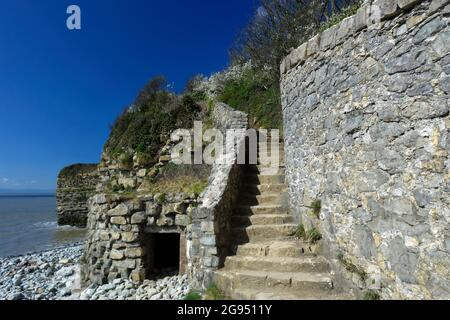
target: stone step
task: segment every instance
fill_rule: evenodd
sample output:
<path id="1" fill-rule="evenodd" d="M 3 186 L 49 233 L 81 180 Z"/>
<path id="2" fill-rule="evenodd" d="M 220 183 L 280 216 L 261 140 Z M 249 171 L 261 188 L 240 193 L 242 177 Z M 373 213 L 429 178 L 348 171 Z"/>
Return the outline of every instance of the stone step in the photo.
<path id="1" fill-rule="evenodd" d="M 257 271 L 247 270 L 231 271 L 222 269 L 214 273 L 214 279 L 219 288 L 228 296 L 233 296 L 234 292 L 238 292 L 242 289 L 269 289 L 282 290 L 288 292 L 300 292 L 303 294 L 322 294 L 333 289 L 333 284 L 331 279 L 328 274 L 316 273 L 288 272 L 277 272 Z"/>
<path id="2" fill-rule="evenodd" d="M 231 299 L 243 301 L 289 301 L 287 300 L 302 301 L 309 300 L 316 301 L 325 300 L 323 301 L 338 300 L 354 300 L 355 298 L 346 294 L 338 293 L 333 292 L 335 291 L 311 292 L 305 292 L 301 291 L 295 292 L 287 292 L 284 290 L 275 290 L 253 289 L 241 289 L 232 293 Z"/>
<path id="3" fill-rule="evenodd" d="M 241 244 L 251 242 L 255 242 L 262 241 L 270 239 L 283 239 L 293 235 L 297 229 L 297 225 L 291 224 L 284 224 L 280 225 L 274 224 L 276 225 L 255 225 L 245 228 L 232 228 L 232 240 L 237 244 Z"/>
<path id="4" fill-rule="evenodd" d="M 253 206 L 243 205 L 239 205 L 241 206 L 237 206 L 234 210 L 235 215 L 240 215 L 244 216 L 255 215 L 264 214 L 262 215 L 281 214 L 287 214 L 287 209 L 285 208 L 281 205 L 261 205 Z"/>
<path id="5" fill-rule="evenodd" d="M 226 259 L 225 264 L 225 270 L 233 271 L 244 270 L 260 271 L 262 270 L 266 271 L 285 272 L 308 272 L 325 273 L 330 271 L 329 263 L 325 258 L 316 256 L 304 256 L 295 258 L 289 257 L 264 257 L 242 256 L 231 256 Z"/>
<path id="6" fill-rule="evenodd" d="M 249 173 L 251 174 L 247 174 L 244 176 L 244 180 L 246 183 L 250 183 L 260 185 L 284 184 L 285 184 L 285 175 L 259 175 L 253 174 Z"/>
<path id="7" fill-rule="evenodd" d="M 299 257 L 305 255 L 317 255 L 320 251 L 320 245 L 311 245 L 299 240 L 293 239 L 291 240 L 277 241 L 249 243 L 237 247 L 237 255 L 245 256 L 266 257 Z"/>
<path id="8" fill-rule="evenodd" d="M 232 226 L 236 228 L 239 227 L 247 227 L 253 225 L 265 225 L 284 224 L 293 222 L 293 217 L 290 215 L 255 215 L 251 216 L 232 216 Z"/>
<path id="9" fill-rule="evenodd" d="M 267 192 L 267 193 L 271 193 L 278 192 L 278 193 L 287 191 L 287 186 L 283 183 L 267 185 L 263 185 L 252 183 L 247 183 L 243 185 L 242 192 L 251 193 L 251 194 L 260 195 Z"/>
<path id="10" fill-rule="evenodd" d="M 240 199 L 240 204 L 243 205 L 255 206 L 260 205 L 280 205 L 286 202 L 286 198 L 287 194 L 284 192 L 280 192 L 282 193 L 265 193 L 261 195 L 250 194 L 248 193 L 242 194 L 242 196 Z"/>

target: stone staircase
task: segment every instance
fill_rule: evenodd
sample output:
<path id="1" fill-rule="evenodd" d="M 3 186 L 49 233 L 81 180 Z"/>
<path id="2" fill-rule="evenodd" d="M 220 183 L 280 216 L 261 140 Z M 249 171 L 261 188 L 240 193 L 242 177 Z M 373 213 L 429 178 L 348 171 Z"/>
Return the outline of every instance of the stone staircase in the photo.
<path id="1" fill-rule="evenodd" d="M 232 231 L 235 249 L 234 255 L 227 257 L 224 268 L 216 272 L 214 278 L 216 283 L 228 298 L 239 300 L 278 300 L 337 299 L 344 298 L 333 292 L 333 285 L 327 260 L 319 255 L 319 246 L 313 246 L 298 240 L 293 236 L 298 226 L 287 212 L 287 188 L 285 184 L 284 165 L 284 148 L 281 144 L 280 156 L 282 165 L 275 175 L 265 175 L 265 168 L 255 165 L 246 167 L 245 185 L 239 203 L 235 208 L 232 218 Z"/>

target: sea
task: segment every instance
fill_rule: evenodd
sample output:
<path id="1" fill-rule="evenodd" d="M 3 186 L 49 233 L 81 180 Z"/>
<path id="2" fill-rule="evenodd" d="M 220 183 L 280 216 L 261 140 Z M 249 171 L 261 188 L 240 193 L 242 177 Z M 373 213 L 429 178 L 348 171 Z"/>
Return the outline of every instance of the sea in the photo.
<path id="1" fill-rule="evenodd" d="M 33 196 L 29 195 L 25 196 L 4 196 L 0 195 L 0 257 L 17 256 L 29 253 L 41 252 L 73 243 L 83 241 L 86 234 L 86 230 L 72 227 L 57 225 L 56 204 L 56 200 L 55 196 Z"/>

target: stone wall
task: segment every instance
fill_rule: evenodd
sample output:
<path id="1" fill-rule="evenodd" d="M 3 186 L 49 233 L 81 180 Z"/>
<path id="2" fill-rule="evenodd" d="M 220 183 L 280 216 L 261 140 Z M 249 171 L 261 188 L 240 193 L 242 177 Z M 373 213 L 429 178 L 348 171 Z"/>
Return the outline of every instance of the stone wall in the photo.
<path id="1" fill-rule="evenodd" d="M 201 198 L 201 205 L 193 211 L 193 221 L 188 241 L 188 260 L 192 287 L 198 290 L 204 290 L 211 284 L 214 271 L 223 266 L 226 257 L 230 252 L 231 238 L 231 213 L 239 192 L 242 166 L 236 164 L 236 152 L 226 152 L 223 156 L 224 161 L 219 161 L 214 164 L 207 188 Z M 219 103 L 214 107 L 214 126 L 225 134 L 227 129 L 235 129 L 236 148 L 240 148 L 245 141 L 245 135 L 248 123 L 246 114 L 232 109 L 226 105 Z"/>
<path id="2" fill-rule="evenodd" d="M 95 194 L 96 186 L 98 182 L 99 178 L 98 172 L 96 164 L 77 164 L 65 168 L 59 173 L 58 177 L 56 194 L 57 206 L 57 220 L 59 225 L 68 225 L 80 227 L 86 227 L 88 211 L 88 199 Z"/>
<path id="3" fill-rule="evenodd" d="M 192 209 L 198 205 L 194 195 L 181 194 L 174 194 L 140 195 L 134 198 L 124 194 L 98 194 L 90 199 L 90 209 L 88 225 L 88 238 L 82 262 L 82 281 L 92 283 L 103 284 L 119 278 L 132 280 L 139 283 L 145 280 L 154 272 L 152 258 L 152 248 L 149 248 L 150 242 L 149 235 L 162 232 L 169 233 L 179 233 L 182 241 L 185 236 L 186 228 L 192 219 Z"/>
<path id="4" fill-rule="evenodd" d="M 180 234 L 179 271 L 189 273 L 193 288 L 204 289 L 209 284 L 213 272 L 223 261 L 228 252 L 231 209 L 239 186 L 239 167 L 235 164 L 236 154 L 224 154 L 226 160 L 223 164 L 214 165 L 208 182 L 209 186 L 200 196 L 182 193 L 148 194 L 146 184 L 157 175 L 161 168 L 171 161 L 170 152 L 174 144 L 169 141 L 160 151 L 157 163 L 151 168 L 146 168 L 139 164 L 138 158 L 134 157 L 132 167 L 127 168 L 104 154 L 99 170 L 101 177 L 97 190 L 97 194 L 89 200 L 88 236 L 81 266 L 82 279 L 85 284 L 91 283 L 102 284 L 121 278 L 141 282 L 150 277 L 156 272 L 154 268 L 154 257 L 155 245 L 164 246 L 164 244 L 155 244 L 151 237 L 156 234 L 173 233 Z M 223 104 L 219 104 L 214 107 L 213 116 L 216 126 L 223 131 L 230 128 L 243 129 L 247 128 L 247 118 L 245 114 L 235 111 Z M 237 133 L 237 145 L 245 136 L 245 131 Z M 164 251 L 172 249 L 164 247 Z"/>
<path id="5" fill-rule="evenodd" d="M 318 35 L 291 53 L 283 62 L 281 68 L 282 78 L 281 83 L 284 120 L 287 175 L 291 209 L 297 220 L 309 228 L 314 226 L 320 230 L 339 285 L 360 293 L 366 290 L 378 290 L 383 298 L 416 299 L 450 299 L 450 121 L 449 117 L 450 91 L 450 33 L 449 26 L 450 6 L 448 0 L 419 1 L 410 0 L 368 1 L 354 16 Z M 309 208 L 315 200 L 321 200 L 321 217 L 315 217 Z"/>

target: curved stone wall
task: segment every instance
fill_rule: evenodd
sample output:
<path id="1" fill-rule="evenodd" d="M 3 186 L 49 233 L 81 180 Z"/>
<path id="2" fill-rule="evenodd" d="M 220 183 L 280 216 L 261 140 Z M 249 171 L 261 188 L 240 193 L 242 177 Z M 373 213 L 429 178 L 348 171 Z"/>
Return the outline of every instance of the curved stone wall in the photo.
<path id="1" fill-rule="evenodd" d="M 352 288 L 361 293 L 368 290 L 378 290 L 383 298 L 437 298 L 450 299 L 450 120 L 449 116 L 450 92 L 450 31 L 448 25 L 450 13 L 449 1 L 379 0 L 366 3 L 356 14 L 312 39 L 291 53 L 282 63 L 282 100 L 284 117 L 287 176 L 289 187 L 291 209 L 297 220 L 309 228 L 315 227 L 320 230 L 339 285 Z M 321 201 L 321 213 L 319 217 L 314 216 L 310 207 L 317 200 Z"/>

